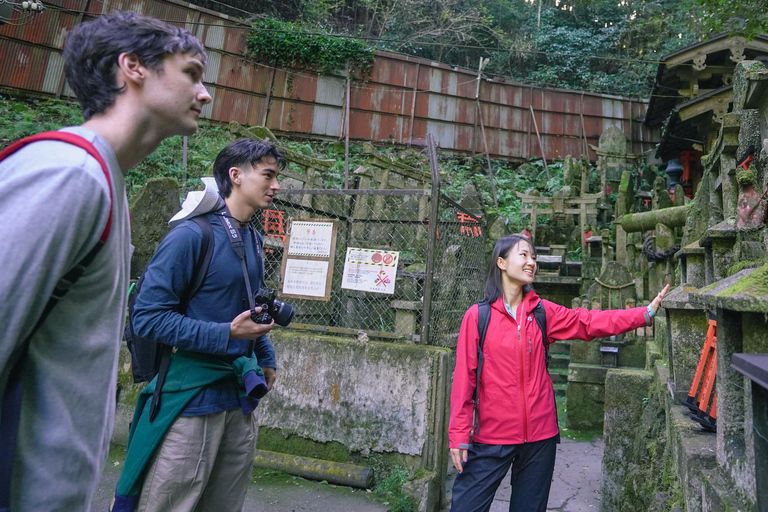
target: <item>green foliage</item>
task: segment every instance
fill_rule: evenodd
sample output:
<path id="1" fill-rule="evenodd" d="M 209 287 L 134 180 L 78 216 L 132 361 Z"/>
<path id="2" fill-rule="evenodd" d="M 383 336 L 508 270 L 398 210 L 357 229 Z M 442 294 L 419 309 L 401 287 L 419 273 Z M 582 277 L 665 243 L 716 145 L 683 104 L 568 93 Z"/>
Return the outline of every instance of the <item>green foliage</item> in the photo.
<path id="1" fill-rule="evenodd" d="M 227 144 L 235 139 L 234 135 L 224 128 L 204 121 L 200 121 L 198 130 L 195 134 L 188 137 L 187 166 L 186 172 L 183 166 L 183 138 L 178 136 L 165 139 L 156 150 L 141 162 L 127 172 L 126 177 L 126 186 L 129 198 L 140 189 L 148 179 L 158 177 L 170 177 L 179 181 L 183 193 L 189 190 L 195 190 L 201 188 L 200 177 L 212 174 L 213 163 L 218 153 Z"/>
<path id="2" fill-rule="evenodd" d="M 707 34 L 712 35 L 724 32 L 741 34 L 750 39 L 768 33 L 768 11 L 765 0 L 694 0 L 703 9 L 703 15 L 699 21 Z"/>
<path id="3" fill-rule="evenodd" d="M 413 512 L 417 509 L 412 499 L 403 492 L 403 486 L 411 479 L 410 471 L 405 467 L 397 465 L 393 467 L 387 467 L 379 457 L 371 457 L 373 464 L 377 482 L 373 490 L 374 493 L 385 499 L 384 504 L 390 506 L 387 512 Z"/>
<path id="4" fill-rule="evenodd" d="M 4 145 L 36 133 L 58 129 L 62 127 L 78 125 L 83 122 L 82 111 L 77 104 L 57 99 L 38 100 L 10 97 L 6 95 L 0 95 L 0 139 Z"/>
<path id="5" fill-rule="evenodd" d="M 247 40 L 248 54 L 257 60 L 273 64 L 308 67 L 326 74 L 343 71 L 349 63 L 351 71 L 359 70 L 363 76 L 368 75 L 372 69 L 374 58 L 374 49 L 361 41 L 348 38 L 338 37 L 329 32 L 319 33 L 317 28 L 296 23 L 279 21 L 274 19 L 261 19 L 255 21 Z"/>

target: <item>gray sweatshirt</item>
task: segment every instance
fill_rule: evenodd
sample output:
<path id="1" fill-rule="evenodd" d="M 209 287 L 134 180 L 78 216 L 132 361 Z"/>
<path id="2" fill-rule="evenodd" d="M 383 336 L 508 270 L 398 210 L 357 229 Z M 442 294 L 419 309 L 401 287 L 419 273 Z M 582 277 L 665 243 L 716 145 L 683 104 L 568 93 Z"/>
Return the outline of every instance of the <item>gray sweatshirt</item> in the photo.
<path id="1" fill-rule="evenodd" d="M 65 129 L 91 140 L 108 165 L 112 182 L 112 225 L 109 240 L 67 295 L 59 302 L 31 340 L 24 380 L 21 418 L 13 474 L 11 501 L 13 511 L 87 511 L 105 462 L 114 421 L 118 353 L 124 322 L 131 250 L 129 220 L 124 177 L 112 149 L 104 139 L 82 127 Z M 106 224 L 109 211 L 109 188 L 99 164 L 79 147 L 56 141 L 43 141 L 27 146 L 0 164 L 0 396 L 5 394 L 11 354 L 30 333 L 60 277 L 84 257 L 97 242 Z"/>

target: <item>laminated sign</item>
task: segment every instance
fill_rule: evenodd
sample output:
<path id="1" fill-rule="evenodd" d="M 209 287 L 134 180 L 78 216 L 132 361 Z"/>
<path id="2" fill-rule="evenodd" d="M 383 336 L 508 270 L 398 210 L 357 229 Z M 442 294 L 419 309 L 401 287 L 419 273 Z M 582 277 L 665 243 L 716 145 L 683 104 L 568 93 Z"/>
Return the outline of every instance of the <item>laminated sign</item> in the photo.
<path id="1" fill-rule="evenodd" d="M 386 294 L 393 294 L 397 271 L 399 252 L 395 251 L 386 251 L 374 249 L 354 248 L 347 248 L 343 277 L 341 287 L 345 289 Z"/>
<path id="2" fill-rule="evenodd" d="M 326 301 L 330 300 L 331 290 L 331 285 L 338 227 L 338 221 L 327 219 L 292 219 L 287 237 L 281 269 L 281 296 L 313 300 Z"/>

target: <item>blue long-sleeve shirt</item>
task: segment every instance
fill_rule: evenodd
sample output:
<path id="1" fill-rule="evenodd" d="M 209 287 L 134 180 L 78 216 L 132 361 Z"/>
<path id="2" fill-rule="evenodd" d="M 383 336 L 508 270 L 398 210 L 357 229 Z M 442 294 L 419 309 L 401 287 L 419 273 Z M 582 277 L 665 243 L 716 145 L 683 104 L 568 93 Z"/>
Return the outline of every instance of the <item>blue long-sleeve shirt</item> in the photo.
<path id="1" fill-rule="evenodd" d="M 230 322 L 238 315 L 249 308 L 246 287 L 240 262 L 217 215 L 208 214 L 213 233 L 211 262 L 201 288 L 190 300 L 185 315 L 177 311 L 183 291 L 192 284 L 194 263 L 201 257 L 202 231 L 196 223 L 187 221 L 173 229 L 161 243 L 147 267 L 141 289 L 136 299 L 133 322 L 136 335 L 174 346 L 181 350 L 216 355 L 229 362 L 240 356 L 248 356 L 255 351 L 260 366 L 275 368 L 276 364 L 273 346 L 265 335 L 255 340 L 229 340 Z M 241 406 L 235 378 L 217 382 L 201 391 L 182 412 L 182 416 L 196 416 L 233 409 Z M 263 284 L 262 243 L 261 237 L 246 229 L 240 231 L 243 238 L 251 289 L 255 293 Z"/>

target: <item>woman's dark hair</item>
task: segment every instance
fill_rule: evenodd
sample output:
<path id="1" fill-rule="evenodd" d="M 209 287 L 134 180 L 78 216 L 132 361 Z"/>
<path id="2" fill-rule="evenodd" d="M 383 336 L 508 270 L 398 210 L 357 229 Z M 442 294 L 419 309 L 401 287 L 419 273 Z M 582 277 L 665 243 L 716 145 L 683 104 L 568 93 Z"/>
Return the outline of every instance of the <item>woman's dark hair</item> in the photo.
<path id="1" fill-rule="evenodd" d="M 176 53 L 191 53 L 199 56 L 205 65 L 206 52 L 199 40 L 188 31 L 153 18 L 131 12 L 118 11 L 77 25 L 72 29 L 66 41 L 63 53 L 67 81 L 81 104 L 85 120 L 103 112 L 114 103 L 116 97 L 126 86 L 116 83 L 115 74 L 119 55 L 123 53 L 134 53 L 143 65 L 155 71 L 162 69 L 163 59 L 168 55 Z"/>
<path id="2" fill-rule="evenodd" d="M 499 297 L 503 295 L 502 285 L 501 270 L 497 265 L 498 258 L 506 259 L 512 249 L 522 242 L 528 244 L 531 248 L 534 259 L 537 255 L 536 250 L 529 238 L 521 234 L 513 234 L 501 238 L 495 245 L 489 263 L 487 280 L 486 281 L 484 297 L 491 304 L 495 302 Z M 523 289 L 524 294 L 531 289 L 526 285 Z"/>
<path id="3" fill-rule="evenodd" d="M 231 194 L 232 184 L 229 169 L 233 167 L 238 167 L 248 163 L 254 167 L 265 159 L 270 157 L 276 160 L 281 171 L 286 167 L 287 162 L 280 150 L 271 143 L 244 138 L 229 143 L 217 156 L 213 167 L 213 174 L 222 197 L 227 198 Z"/>

